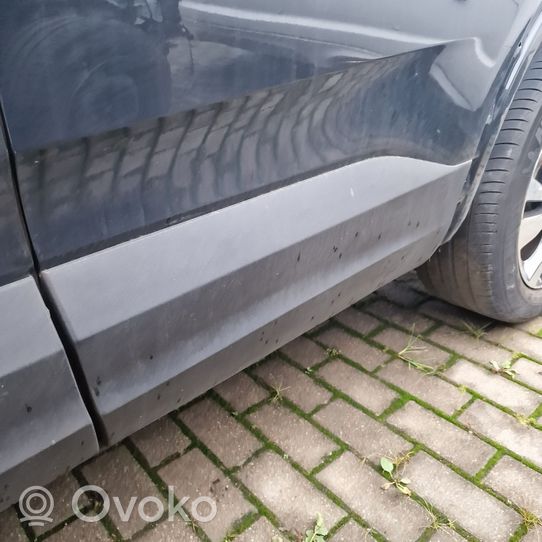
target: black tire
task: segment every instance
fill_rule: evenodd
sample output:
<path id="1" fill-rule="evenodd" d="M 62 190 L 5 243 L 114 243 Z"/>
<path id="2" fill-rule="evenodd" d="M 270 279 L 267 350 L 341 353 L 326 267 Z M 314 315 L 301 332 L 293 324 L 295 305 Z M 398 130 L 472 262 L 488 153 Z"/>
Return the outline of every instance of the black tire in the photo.
<path id="1" fill-rule="evenodd" d="M 529 287 L 523 279 L 518 255 L 519 229 L 523 215 L 528 187 L 542 149 L 542 49 L 536 54 L 517 91 L 496 141 L 468 216 L 455 236 L 438 250 L 428 262 L 418 269 L 419 276 L 428 289 L 437 296 L 452 303 L 501 321 L 516 323 L 528 320 L 542 313 L 542 290 Z"/>
<path id="2" fill-rule="evenodd" d="M 6 113 L 15 147 L 29 148 L 43 146 L 53 141 L 72 139 L 126 126 L 139 119 L 146 119 L 166 114 L 170 104 L 171 82 L 169 63 L 166 56 L 157 43 L 140 29 L 120 20 L 98 16 L 86 16 L 68 14 L 35 21 L 23 28 L 2 47 L 1 60 L 1 81 Z"/>

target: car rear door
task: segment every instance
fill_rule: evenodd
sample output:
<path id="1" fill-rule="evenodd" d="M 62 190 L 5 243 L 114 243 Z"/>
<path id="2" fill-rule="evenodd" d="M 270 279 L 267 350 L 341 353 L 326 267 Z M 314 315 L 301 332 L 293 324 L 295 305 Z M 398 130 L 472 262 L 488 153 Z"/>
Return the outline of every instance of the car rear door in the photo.
<path id="1" fill-rule="evenodd" d="M 25 233 L 11 175 L 9 159 L 3 136 L 0 134 L 0 510 L 12 503 L 27 486 L 47 482 L 96 453 L 98 446 L 91 420 L 78 389 L 64 350 L 34 277 L 32 260 Z"/>

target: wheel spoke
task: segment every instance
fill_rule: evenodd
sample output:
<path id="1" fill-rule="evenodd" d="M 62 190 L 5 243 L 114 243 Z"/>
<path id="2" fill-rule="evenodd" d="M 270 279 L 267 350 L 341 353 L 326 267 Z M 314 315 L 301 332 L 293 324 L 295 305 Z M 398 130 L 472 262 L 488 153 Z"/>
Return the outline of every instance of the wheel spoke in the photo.
<path id="1" fill-rule="evenodd" d="M 520 226 L 519 239 L 519 243 L 520 249 L 524 247 L 534 239 L 542 230 L 542 209 L 538 209 L 534 211 L 526 212 Z"/>
<path id="2" fill-rule="evenodd" d="M 533 178 L 528 188 L 526 200 L 528 202 L 542 202 L 542 183 L 537 180 Z"/>
<path id="3" fill-rule="evenodd" d="M 523 262 L 523 268 L 529 282 L 531 282 L 534 287 L 539 287 L 542 275 L 542 243 L 535 251 L 527 260 Z"/>

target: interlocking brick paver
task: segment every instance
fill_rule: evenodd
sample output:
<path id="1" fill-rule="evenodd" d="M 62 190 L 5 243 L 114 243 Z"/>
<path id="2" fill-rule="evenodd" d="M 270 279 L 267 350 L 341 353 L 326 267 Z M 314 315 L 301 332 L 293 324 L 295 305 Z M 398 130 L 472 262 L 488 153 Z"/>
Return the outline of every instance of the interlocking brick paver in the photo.
<path id="1" fill-rule="evenodd" d="M 382 485 L 387 481 L 365 463 L 352 454 L 347 452 L 329 465 L 317 475 L 318 480 L 326 486 L 357 514 L 382 533 L 392 542 L 407 542 L 417 540 L 429 522 L 429 518 L 426 512 L 417 504 L 394 488 L 383 490 Z"/>
<path id="2" fill-rule="evenodd" d="M 389 358 L 389 355 L 369 345 L 359 338 L 355 337 L 344 331 L 338 328 L 331 328 L 318 335 L 317 339 L 328 347 L 337 349 L 342 355 L 359 364 L 367 370 L 373 370 Z"/>
<path id="3" fill-rule="evenodd" d="M 531 334 L 539 336 L 539 334 L 542 330 L 542 316 L 538 317 L 524 323 L 516 325 L 515 328 L 520 329 Z"/>
<path id="4" fill-rule="evenodd" d="M 213 542 L 221 541 L 238 520 L 255 509 L 244 498 L 239 489 L 198 449 L 193 449 L 164 467 L 158 472 L 167 485 L 174 487 L 176 496 L 180 499 L 186 497 L 190 499 L 184 507 L 190 513 L 191 502 L 200 497 L 209 497 L 215 500 L 217 513 L 213 520 L 199 524 Z"/>
<path id="5" fill-rule="evenodd" d="M 450 415 L 467 402 L 471 397 L 471 395 L 444 381 L 436 376 L 429 375 L 423 372 L 408 366 L 404 361 L 396 360 L 377 371 L 377 375 L 381 378 L 391 383 L 437 408 L 445 413 Z"/>
<path id="6" fill-rule="evenodd" d="M 427 330 L 436 323 L 416 311 L 402 308 L 381 299 L 366 306 L 365 310 L 370 313 L 406 329 L 411 332 L 419 334 Z"/>
<path id="7" fill-rule="evenodd" d="M 477 314 L 462 308 L 451 305 L 443 301 L 436 299 L 432 299 L 424 303 L 420 308 L 420 312 L 445 323 L 458 328 L 464 332 L 468 332 L 468 327 L 473 326 L 483 331 L 491 324 L 491 320 L 486 317 Z"/>
<path id="8" fill-rule="evenodd" d="M 425 409 L 413 402 L 409 402 L 401 409 L 390 416 L 387 421 L 394 425 L 470 474 L 474 474 L 484 466 L 496 450 L 471 434 Z"/>
<path id="9" fill-rule="evenodd" d="M 539 361 L 542 361 L 542 338 L 535 337 L 529 334 L 511 327 L 499 325 L 492 329 L 487 333 L 486 338 L 492 341 L 500 344 L 513 351 L 522 353 Z"/>
<path id="10" fill-rule="evenodd" d="M 72 498 L 76 490 L 80 487 L 78 482 L 70 473 L 59 478 L 52 483 L 47 488 L 52 494 L 54 501 L 54 507 L 51 514 L 53 521 L 42 526 L 34 526 L 34 530 L 36 534 L 42 534 L 50 530 L 61 522 L 74 515 L 72 508 Z M 80 502 L 81 507 L 87 503 L 82 495 Z M 0 540 L 3 540 L 1 536 Z"/>
<path id="11" fill-rule="evenodd" d="M 459 421 L 481 434 L 506 447 L 510 450 L 526 458 L 539 466 L 542 466 L 542 431 L 524 425 L 512 416 L 482 401 L 476 401 L 459 417 Z"/>
<path id="12" fill-rule="evenodd" d="M 335 535 L 331 538 L 330 542 L 370 542 L 374 541 L 374 537 L 372 537 L 368 529 L 362 527 L 357 523 L 351 520 L 337 531 Z"/>
<path id="13" fill-rule="evenodd" d="M 262 401 L 268 397 L 269 393 L 265 390 L 244 372 L 241 372 L 215 387 L 215 391 L 238 412 L 242 412 L 253 405 Z"/>
<path id="14" fill-rule="evenodd" d="M 311 367 L 323 361 L 327 358 L 327 351 L 313 341 L 303 336 L 301 336 L 282 347 L 281 351 L 292 360 L 306 368 Z"/>
<path id="15" fill-rule="evenodd" d="M 508 456 L 504 456 L 492 469 L 485 478 L 483 482 L 519 506 L 536 514 L 542 519 L 542 475 L 536 472 L 512 458 Z"/>
<path id="16" fill-rule="evenodd" d="M 398 353 L 404 352 L 404 358 L 411 360 L 433 367 L 437 367 L 447 362 L 450 357 L 450 353 L 436 347 L 416 337 L 392 328 L 389 328 L 376 335 L 373 339 L 378 342 Z"/>
<path id="17" fill-rule="evenodd" d="M 331 393 L 315 383 L 312 379 L 302 372 L 294 368 L 287 363 L 276 357 L 266 361 L 259 366 L 255 368 L 254 373 L 261 378 L 283 396 L 289 399 L 303 410 L 308 412 L 314 409 L 315 407 L 328 402 L 331 397 Z"/>
<path id="18" fill-rule="evenodd" d="M 488 363 L 492 361 L 499 363 L 511 360 L 513 355 L 512 353 L 508 351 L 493 345 L 483 340 L 446 326 L 443 326 L 431 333 L 430 337 L 432 341 L 445 347 L 459 354 L 472 359 L 476 361 Z"/>
<path id="19" fill-rule="evenodd" d="M 151 530 L 147 531 L 137 538 L 137 542 L 199 542 L 200 538 L 195 533 L 191 527 L 181 518 L 179 514 L 176 514 L 175 518 L 170 522 L 167 518 Z"/>
<path id="20" fill-rule="evenodd" d="M 342 440 L 362 456 L 378 461 L 380 457 L 385 455 L 394 457 L 405 452 L 413 446 L 400 436 L 393 432 L 384 425 L 363 413 L 342 400 L 338 400 L 331 403 L 315 414 L 314 419 L 332 433 Z"/>
<path id="21" fill-rule="evenodd" d="M 517 360 L 513 367 L 514 371 L 517 373 L 516 378 L 521 381 L 533 387 L 542 391 L 542 365 L 526 359 L 522 358 Z"/>
<path id="22" fill-rule="evenodd" d="M 449 528 L 440 528 L 435 533 L 430 540 L 432 542 L 461 542 L 465 540 L 463 537 L 451 529 Z"/>
<path id="23" fill-rule="evenodd" d="M 350 307 L 333 317 L 339 322 L 345 326 L 363 335 L 366 335 L 378 327 L 380 323 L 377 319 L 352 307 Z"/>
<path id="24" fill-rule="evenodd" d="M 542 396 L 511 381 L 498 374 L 491 372 L 465 360 L 460 360 L 445 372 L 445 376 L 458 384 L 466 386 L 493 401 L 501 405 L 523 414 L 530 414 L 542 401 Z"/>
<path id="25" fill-rule="evenodd" d="M 260 429 L 271 441 L 275 443 L 296 462 L 300 464 L 305 470 L 310 470 L 318 465 L 324 457 L 336 449 L 336 445 L 310 423 L 281 405 L 267 404 L 249 416 L 248 420 Z"/>
<path id="26" fill-rule="evenodd" d="M 534 528 L 528 531 L 528 532 L 522 540 L 522 542 L 541 542 L 542 540 L 542 526 L 538 526 Z"/>
<path id="27" fill-rule="evenodd" d="M 317 374 L 327 382 L 347 395 L 348 395 L 355 401 L 378 414 L 385 410 L 398 395 L 385 385 L 372 377 L 354 368 L 341 360 L 337 359 L 327 364 L 319 370 Z"/>
<path id="28" fill-rule="evenodd" d="M 273 542 L 273 537 L 280 537 L 280 532 L 272 526 L 272 525 L 266 518 L 262 517 L 257 520 L 254 524 L 235 539 L 235 542 Z"/>
<path id="29" fill-rule="evenodd" d="M 98 522 L 89 523 L 81 520 L 77 520 L 69 524 L 46 539 L 49 542 L 111 542 L 111 539 L 102 525 Z"/>
<path id="30" fill-rule="evenodd" d="M 190 443 L 190 439 L 182 433 L 178 426 L 169 417 L 164 417 L 144 428 L 131 436 L 131 439 L 144 456 L 151 467 L 156 466 L 168 457 L 175 453 L 184 451 Z"/>
<path id="31" fill-rule="evenodd" d="M 291 531 L 303 533 L 313 525 L 319 511 L 329 529 L 346 514 L 314 486 L 283 459 L 271 452 L 265 452 L 245 465 L 238 474 L 239 479 L 245 484 L 254 495 L 278 517 L 283 527 Z"/>
<path id="32" fill-rule="evenodd" d="M 124 446 L 119 446 L 106 452 L 90 463 L 84 466 L 82 470 L 85 477 L 90 484 L 99 486 L 105 490 L 111 499 L 118 497 L 123 509 L 128 510 L 132 497 L 155 497 L 163 500 L 155 485 Z M 138 514 L 136 510 L 131 513 L 127 521 L 121 520 L 117 507 L 111 506 L 109 515 L 123 537 L 129 538 L 146 525 L 145 520 Z M 146 513 L 151 514 L 155 512 L 155 507 Z"/>
<path id="33" fill-rule="evenodd" d="M 484 491 L 460 476 L 452 470 L 423 452 L 419 452 L 406 466 L 405 473 L 411 481 L 409 487 L 424 499 L 435 506 L 450 519 L 456 522 L 477 537 L 485 542 L 506 542 L 521 523 L 521 517 L 514 511 Z"/>
<path id="34" fill-rule="evenodd" d="M 10 508 L 0 513 L 0 540 L 3 542 L 26 542 L 27 539 L 22 528 L 14 508 Z"/>
<path id="35" fill-rule="evenodd" d="M 226 467 L 230 468 L 241 464 L 263 445 L 229 413 L 209 398 L 204 398 L 180 413 L 179 417 L 210 450 L 223 462 Z"/>

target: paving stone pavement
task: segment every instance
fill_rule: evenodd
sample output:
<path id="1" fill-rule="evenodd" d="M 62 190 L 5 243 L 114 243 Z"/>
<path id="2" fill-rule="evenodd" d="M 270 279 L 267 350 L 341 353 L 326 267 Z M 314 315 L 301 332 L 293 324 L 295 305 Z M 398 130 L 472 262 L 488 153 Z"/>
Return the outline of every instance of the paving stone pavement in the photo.
<path id="1" fill-rule="evenodd" d="M 58 480 L 50 488 L 57 504 L 51 524 L 41 527 L 20 524 L 15 506 L 0 515 L 0 542 L 138 541 L 143 542 L 302 542 L 320 514 L 327 529 L 326 542 L 383 542 L 512 541 L 542 542 L 542 317 L 516 327 L 498 324 L 430 297 L 412 273 L 392 283 L 196 400 L 142 430 Z M 124 510 L 111 509 L 101 520 L 90 524 L 75 517 L 69 503 L 76 487 L 96 483 L 118 499 Z M 90 516 L 99 514 L 102 502 L 94 495 L 87 495 L 80 503 Z M 169 503 L 184 510 L 170 521 L 158 512 Z M 382 470 L 381 459 L 387 457 L 395 466 L 391 476 Z M 201 521 L 215 506 L 216 515 L 212 521 Z"/>

